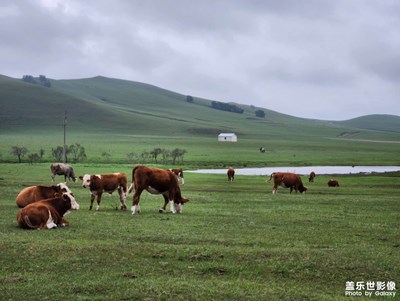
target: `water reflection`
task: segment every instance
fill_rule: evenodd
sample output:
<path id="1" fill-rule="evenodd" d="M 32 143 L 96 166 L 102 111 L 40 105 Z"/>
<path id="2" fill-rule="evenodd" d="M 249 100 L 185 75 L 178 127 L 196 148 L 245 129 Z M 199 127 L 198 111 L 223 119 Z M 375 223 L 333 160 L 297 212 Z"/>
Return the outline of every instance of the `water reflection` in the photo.
<path id="1" fill-rule="evenodd" d="M 394 171 L 400 171 L 400 166 L 334 166 L 305 166 L 301 167 L 275 167 L 253 168 L 241 168 L 235 169 L 237 175 L 269 175 L 273 172 L 289 172 L 296 173 L 302 175 L 309 175 L 310 172 L 313 171 L 318 175 L 325 174 L 350 174 L 367 173 L 378 172 L 378 173 Z M 226 174 L 227 169 L 201 169 L 199 170 L 192 170 L 187 172 L 199 173 L 220 174 Z"/>

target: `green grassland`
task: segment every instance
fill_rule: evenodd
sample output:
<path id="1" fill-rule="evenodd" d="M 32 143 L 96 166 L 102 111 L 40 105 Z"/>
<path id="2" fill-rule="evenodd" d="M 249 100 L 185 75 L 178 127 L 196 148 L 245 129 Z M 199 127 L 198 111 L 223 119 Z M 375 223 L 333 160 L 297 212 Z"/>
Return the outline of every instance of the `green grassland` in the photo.
<path id="1" fill-rule="evenodd" d="M 158 214 L 163 198 L 144 193 L 141 202 L 142 213 L 136 216 L 118 210 L 119 202 L 116 195 L 103 197 L 101 212 L 89 211 L 89 192 L 78 183 L 69 183 L 82 209 L 67 216 L 71 227 L 46 231 L 25 231 L 17 227 L 15 198 L 19 191 L 29 185 L 50 184 L 51 149 L 63 144 L 63 112 L 68 111 L 67 145 L 78 143 L 85 147 L 87 159 L 78 163 L 72 162 L 76 174 L 124 172 L 130 177 L 132 166 L 139 164 L 160 166 L 161 162 L 137 159 L 141 153 L 157 148 L 186 150 L 183 160 L 176 164 L 185 169 L 203 168 L 334 165 L 400 165 L 400 117 L 387 115 L 365 116 L 347 121 L 328 121 L 297 118 L 262 108 L 266 114 L 265 118 L 255 117 L 256 107 L 236 104 L 245 111 L 239 114 L 211 109 L 209 100 L 193 96 L 194 102 L 188 103 L 184 95 L 146 84 L 102 77 L 76 80 L 51 80 L 51 89 L 0 75 L 0 209 L 2 216 L 0 223 L 0 300 L 47 300 L 284 300 L 361 300 L 344 296 L 346 281 L 395 281 L 398 287 L 400 262 L 399 200 L 400 178 L 398 173 L 384 174 L 338 176 L 340 188 L 328 188 L 326 183 L 330 177 L 317 175 L 316 183 L 310 183 L 308 194 L 289 194 L 288 190 L 279 190 L 278 195 L 271 195 L 272 185 L 262 176 L 237 176 L 233 183 L 229 183 L 224 175 L 210 175 L 186 173 L 182 194 L 190 199 L 182 215 Z M 33 154 L 44 148 L 45 154 L 41 162 L 16 164 L 17 158 L 10 153 L 11 146 L 25 146 Z M 219 143 L 216 136 L 221 132 L 235 132 L 240 140 L 236 143 Z M 170 157 L 161 167 L 173 167 Z M 137 155 L 132 161 L 127 156 L 131 151 Z M 261 145 L 267 149 L 265 153 L 258 152 Z M 373 300 L 395 300 L 386 297 Z M 111 156 L 102 157 L 104 151 Z"/>
<path id="2" fill-rule="evenodd" d="M 141 201 L 142 214 L 132 216 L 129 211 L 119 211 L 117 194 L 104 196 L 100 212 L 89 211 L 89 192 L 78 183 L 69 183 L 81 208 L 67 216 L 70 226 L 46 231 L 28 231 L 17 228 L 15 197 L 21 189 L 29 185 L 51 184 L 49 164 L 1 164 L 0 192 L 0 267 L 1 300 L 45 300 L 294 300 L 362 300 L 345 296 L 345 281 L 400 281 L 400 210 L 399 201 L 400 177 L 397 173 L 364 175 L 336 176 L 341 184 L 340 188 L 328 188 L 326 183 L 330 177 L 317 175 L 315 183 L 307 183 L 309 190 L 307 194 L 289 194 L 288 190 L 280 189 L 276 195 L 271 194 L 272 184 L 265 182 L 266 176 L 237 176 L 233 183 L 228 182 L 225 175 L 214 175 L 186 173 L 182 193 L 190 199 L 181 215 L 159 214 L 157 209 L 163 204 L 162 197 L 143 193 Z M 78 174 L 123 171 L 130 177 L 131 167 L 127 164 L 82 164 L 74 166 Z M 396 300 L 388 297 L 373 297 L 372 300 Z M 132 201 L 129 196 L 129 208 Z"/>

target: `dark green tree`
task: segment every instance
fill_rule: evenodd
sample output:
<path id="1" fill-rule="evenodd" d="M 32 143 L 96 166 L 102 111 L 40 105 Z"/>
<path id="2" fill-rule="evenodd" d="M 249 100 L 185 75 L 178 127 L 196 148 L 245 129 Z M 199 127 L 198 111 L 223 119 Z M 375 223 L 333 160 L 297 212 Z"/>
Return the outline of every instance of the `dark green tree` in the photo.
<path id="1" fill-rule="evenodd" d="M 11 150 L 11 154 L 17 156 L 19 164 L 20 163 L 21 163 L 24 156 L 29 152 L 27 148 L 26 147 L 12 146 Z"/>
<path id="2" fill-rule="evenodd" d="M 261 118 L 265 118 L 265 112 L 262 110 L 256 110 L 255 113 L 256 116 Z"/>
<path id="3" fill-rule="evenodd" d="M 52 156 L 54 157 L 57 162 L 61 162 L 62 161 L 63 151 L 63 147 L 61 146 L 57 146 L 56 148 L 52 148 Z"/>
<path id="4" fill-rule="evenodd" d="M 162 153 L 162 149 L 160 148 L 154 148 L 151 152 L 150 150 L 150 155 L 151 155 L 155 162 L 155 163 L 159 163 L 157 161 L 157 157 Z"/>
<path id="5" fill-rule="evenodd" d="M 68 153 L 72 155 L 73 161 L 74 162 L 78 162 L 83 160 L 87 158 L 84 147 L 77 143 L 74 144 L 69 146 L 68 149 Z"/>

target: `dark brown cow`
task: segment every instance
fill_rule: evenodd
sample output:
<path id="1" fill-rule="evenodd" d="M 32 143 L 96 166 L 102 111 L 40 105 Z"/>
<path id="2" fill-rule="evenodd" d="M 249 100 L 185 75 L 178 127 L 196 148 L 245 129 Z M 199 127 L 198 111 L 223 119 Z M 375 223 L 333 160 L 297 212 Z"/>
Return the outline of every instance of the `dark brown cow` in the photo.
<path id="1" fill-rule="evenodd" d="M 228 182 L 229 181 L 231 181 L 231 183 L 234 179 L 235 171 L 231 166 L 227 171 Z"/>
<path id="2" fill-rule="evenodd" d="M 189 201 L 188 199 L 182 197 L 178 181 L 174 173 L 170 171 L 153 167 L 141 166 L 136 166 L 132 171 L 132 183 L 129 188 L 128 194 L 132 192 L 134 187 L 135 191 L 133 198 L 132 214 L 140 213 L 140 209 L 139 202 L 141 193 L 145 190 L 152 194 L 162 194 L 165 202 L 163 207 L 159 209 L 160 214 L 166 210 L 166 206 L 169 202 L 170 208 L 170 212 L 175 213 L 181 213 L 183 208 L 183 204 Z"/>
<path id="3" fill-rule="evenodd" d="M 64 181 L 67 182 L 67 176 L 70 181 L 72 177 L 72 179 L 75 183 L 77 178 L 78 177 L 76 177 L 73 169 L 70 165 L 62 163 L 52 163 L 50 167 L 52 173 L 51 177 L 53 182 L 56 175 L 64 175 Z"/>
<path id="4" fill-rule="evenodd" d="M 57 227 L 64 227 L 70 225 L 63 217 L 71 210 L 78 210 L 79 206 L 71 193 L 63 193 L 62 196 L 43 200 L 30 204 L 19 210 L 17 217 L 17 221 L 20 227 L 27 229 L 49 229 Z"/>
<path id="5" fill-rule="evenodd" d="M 183 169 L 181 168 L 175 168 L 171 169 L 168 169 L 171 171 L 176 175 L 179 183 L 183 185 L 184 185 L 184 180 Z"/>
<path id="6" fill-rule="evenodd" d="M 44 199 L 53 198 L 56 196 L 60 196 L 63 192 L 67 192 L 71 193 L 70 189 L 69 189 L 65 183 L 59 183 L 58 185 L 48 186 L 32 186 L 24 188 L 16 197 L 16 203 L 18 207 L 22 208 L 30 204 Z"/>
<path id="7" fill-rule="evenodd" d="M 121 205 L 121 210 L 126 210 L 126 204 L 127 182 L 127 178 L 125 173 L 114 173 L 112 174 L 91 175 L 87 174 L 79 177 L 83 182 L 82 186 L 85 188 L 89 188 L 90 190 L 91 197 L 89 210 L 91 210 L 93 206 L 93 203 L 97 195 L 97 205 L 96 210 L 98 211 L 100 208 L 100 204 L 103 192 L 111 194 L 117 189 L 119 194 Z"/>
<path id="8" fill-rule="evenodd" d="M 328 184 L 329 187 L 339 187 L 339 182 L 337 180 L 331 179 L 330 179 L 327 184 Z"/>
<path id="9" fill-rule="evenodd" d="M 291 173 L 285 172 L 274 172 L 273 174 L 272 172 L 270 179 L 266 182 L 270 182 L 273 177 L 274 179 L 274 185 L 272 193 L 274 194 L 277 192 L 278 186 L 280 186 L 286 188 L 290 188 L 290 194 L 293 190 L 293 188 L 296 192 L 299 191 L 302 193 L 307 191 L 307 187 L 303 186 L 302 180 L 298 174 Z"/>
<path id="10" fill-rule="evenodd" d="M 314 177 L 315 179 L 316 175 L 314 171 L 312 171 L 309 175 L 309 182 L 314 182 Z"/>

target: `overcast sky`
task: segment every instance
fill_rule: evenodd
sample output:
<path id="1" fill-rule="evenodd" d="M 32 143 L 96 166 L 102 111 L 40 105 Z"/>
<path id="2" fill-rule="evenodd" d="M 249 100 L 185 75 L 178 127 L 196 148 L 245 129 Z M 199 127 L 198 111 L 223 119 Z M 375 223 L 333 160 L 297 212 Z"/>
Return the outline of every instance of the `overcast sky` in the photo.
<path id="1" fill-rule="evenodd" d="M 92 77 L 99 75 L 147 83 L 180 93 L 220 101 L 255 105 L 298 117 L 332 120 L 343 120 L 374 113 L 400 115 L 400 0 L 157 0 L 0 0 L 0 74 L 18 78 L 27 74 L 37 76 L 41 74 L 54 79 L 71 79 Z"/>

